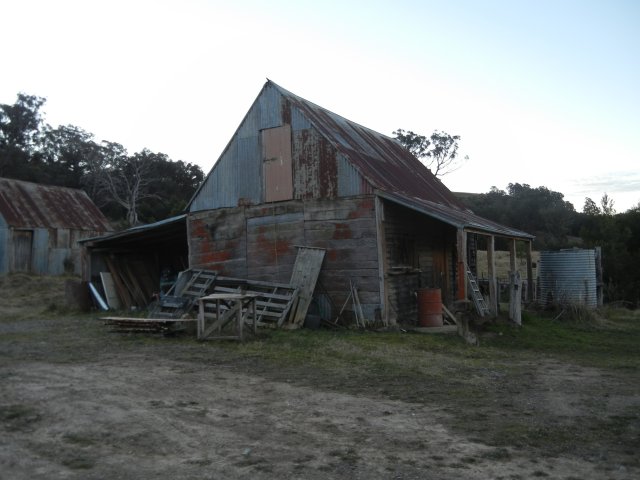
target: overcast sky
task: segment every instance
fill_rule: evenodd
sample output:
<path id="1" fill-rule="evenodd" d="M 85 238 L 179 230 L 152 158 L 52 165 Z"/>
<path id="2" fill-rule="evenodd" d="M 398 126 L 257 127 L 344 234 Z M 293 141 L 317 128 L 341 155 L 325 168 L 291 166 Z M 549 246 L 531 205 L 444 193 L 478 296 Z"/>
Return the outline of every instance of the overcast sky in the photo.
<path id="1" fill-rule="evenodd" d="M 14 103 L 18 92 L 46 97 L 46 121 L 52 125 L 73 124 L 95 134 L 97 140 L 119 141 L 132 153 L 145 147 L 169 155 L 172 159 L 196 163 L 208 172 L 223 150 L 267 78 L 298 95 L 358 123 L 390 136 L 397 127 L 428 135 L 435 129 L 462 136 L 460 152 L 470 158 L 459 170 L 442 178 L 453 191 L 485 192 L 516 182 L 558 190 L 581 212 L 586 195 L 598 202 L 606 191 L 620 212 L 640 203 L 640 1 L 631 0 L 359 1 L 223 1 L 212 0 L 146 1 L 0 0 L 1 43 L 0 103 Z"/>

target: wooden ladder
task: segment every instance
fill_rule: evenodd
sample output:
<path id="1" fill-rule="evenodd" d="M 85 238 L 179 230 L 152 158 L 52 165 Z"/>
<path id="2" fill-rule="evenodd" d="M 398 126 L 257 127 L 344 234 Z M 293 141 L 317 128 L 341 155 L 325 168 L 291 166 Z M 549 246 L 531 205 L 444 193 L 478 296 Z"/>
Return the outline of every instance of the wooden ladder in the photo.
<path id="1" fill-rule="evenodd" d="M 467 269 L 467 278 L 470 288 L 470 293 L 473 299 L 478 314 L 482 317 L 489 314 L 489 309 L 479 288 L 475 277 L 471 271 Z"/>

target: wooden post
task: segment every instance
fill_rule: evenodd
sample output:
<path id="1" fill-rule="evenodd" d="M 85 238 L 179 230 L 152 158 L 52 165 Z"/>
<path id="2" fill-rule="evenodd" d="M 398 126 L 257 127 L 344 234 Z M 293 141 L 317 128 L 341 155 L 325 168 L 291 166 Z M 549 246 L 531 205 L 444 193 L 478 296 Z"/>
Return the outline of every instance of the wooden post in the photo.
<path id="1" fill-rule="evenodd" d="M 495 262 L 495 238 L 492 234 L 488 239 L 487 246 L 488 275 L 489 287 L 489 292 L 490 296 L 489 301 L 489 310 L 493 317 L 497 317 L 498 311 L 498 294 L 496 281 Z"/>
<path id="2" fill-rule="evenodd" d="M 526 246 L 526 251 L 527 273 L 527 298 L 529 302 L 535 301 L 534 294 L 534 282 L 532 264 L 532 240 L 528 240 Z"/>
<path id="3" fill-rule="evenodd" d="M 389 319 L 389 303 L 386 294 L 388 290 L 386 282 L 387 260 L 386 243 L 384 221 L 384 204 L 381 198 L 376 195 L 375 200 L 376 237 L 377 243 L 378 274 L 379 280 L 380 310 L 380 314 L 383 325 L 388 326 L 390 321 L 395 324 L 395 319 Z"/>
<path id="4" fill-rule="evenodd" d="M 516 238 L 509 239 L 510 264 L 510 272 L 515 272 L 516 270 Z"/>
<path id="5" fill-rule="evenodd" d="M 466 277 L 466 273 L 468 268 L 467 251 L 467 234 L 463 228 L 457 229 L 457 255 L 458 259 L 457 270 L 457 300 L 464 300 L 467 298 Z"/>
<path id="6" fill-rule="evenodd" d="M 517 270 L 510 273 L 510 294 L 509 315 L 509 319 L 518 325 L 521 325 L 521 297 L 522 293 L 521 291 L 522 283 L 520 274 Z"/>
<path id="7" fill-rule="evenodd" d="M 597 307 L 603 307 L 603 282 L 602 259 L 602 249 L 598 245 L 595 249 L 595 259 L 596 279 L 596 283 Z"/>

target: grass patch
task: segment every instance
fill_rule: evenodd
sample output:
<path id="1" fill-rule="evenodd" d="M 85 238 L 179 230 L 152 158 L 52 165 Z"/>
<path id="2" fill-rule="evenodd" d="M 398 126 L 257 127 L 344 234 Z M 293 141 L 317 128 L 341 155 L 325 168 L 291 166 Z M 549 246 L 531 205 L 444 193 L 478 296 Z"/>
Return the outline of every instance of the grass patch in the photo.
<path id="1" fill-rule="evenodd" d="M 533 352 L 557 356 L 564 360 L 570 359 L 586 365 L 617 368 L 640 368 L 640 316 L 639 312 L 620 310 L 604 310 L 604 319 L 594 322 L 582 322 L 555 320 L 551 317 L 537 316 L 525 313 L 521 328 L 500 324 L 488 327 L 489 331 L 499 334 L 484 341 L 483 345 L 501 350 Z"/>
<path id="2" fill-rule="evenodd" d="M 32 407 L 26 405 L 16 404 L 10 405 L 0 405 L 0 421 L 6 430 L 11 432 L 22 431 L 30 431 L 33 424 L 38 422 L 41 418 L 40 413 Z"/>

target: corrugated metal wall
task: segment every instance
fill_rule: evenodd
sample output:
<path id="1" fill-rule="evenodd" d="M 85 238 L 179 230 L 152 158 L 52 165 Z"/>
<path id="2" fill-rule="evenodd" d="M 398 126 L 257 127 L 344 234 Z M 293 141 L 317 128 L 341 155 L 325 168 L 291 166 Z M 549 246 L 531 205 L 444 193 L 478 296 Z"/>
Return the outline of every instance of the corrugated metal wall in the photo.
<path id="1" fill-rule="evenodd" d="M 292 183 L 293 199 L 332 198 L 372 193 L 372 189 L 356 170 L 323 135 L 313 128 L 304 114 L 281 95 L 273 86 L 267 85 L 251 108 L 229 144 L 217 162 L 190 206 L 191 212 L 220 208 L 234 207 L 243 204 L 259 204 L 272 200 L 265 195 L 264 158 L 261 131 L 287 125 L 291 126 Z M 273 201 L 285 199 L 274 196 Z"/>
<path id="2" fill-rule="evenodd" d="M 578 304 L 593 308 L 597 307 L 596 283 L 596 250 L 573 249 L 572 250 L 544 251 L 540 252 L 540 257 L 538 269 L 539 281 L 539 293 L 538 297 L 543 305 L 552 303 L 565 304 Z"/>
<path id="3" fill-rule="evenodd" d="M 0 228 L 0 274 L 23 272 L 44 275 L 61 275 L 66 273 L 81 274 L 81 249 L 76 241 L 98 235 L 102 232 L 61 229 L 49 229 L 45 228 L 23 229 Z"/>

